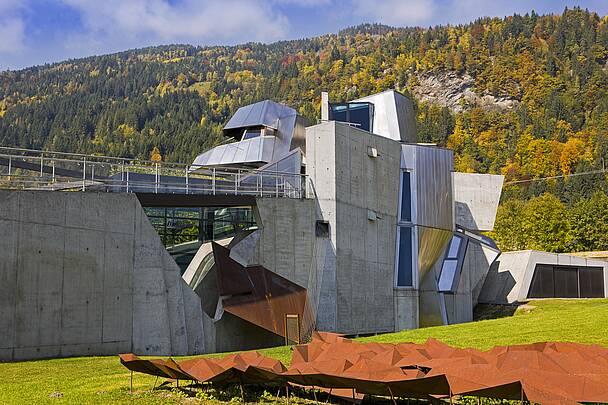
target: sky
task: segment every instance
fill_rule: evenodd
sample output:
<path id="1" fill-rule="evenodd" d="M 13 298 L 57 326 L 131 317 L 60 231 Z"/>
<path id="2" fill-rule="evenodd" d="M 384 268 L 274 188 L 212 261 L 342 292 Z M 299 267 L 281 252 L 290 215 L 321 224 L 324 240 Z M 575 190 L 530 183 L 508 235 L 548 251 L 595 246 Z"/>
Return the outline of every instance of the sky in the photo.
<path id="1" fill-rule="evenodd" d="M 0 0 L 0 71 L 9 69 L 14 70 L 30 66 L 61 61 L 72 58 L 111 53 L 123 50 L 163 44 L 229 45 L 253 41 L 268 43 L 275 41 L 307 37 L 336 32 L 343 28 L 366 22 L 377 22 L 400 27 L 466 23 L 482 16 L 503 16 L 517 13 L 524 14 L 534 9 L 538 14 L 559 13 L 566 7 L 580 6 L 604 15 L 608 14 L 608 0 L 581 0 L 577 2 L 554 0 L 353 0 Z"/>

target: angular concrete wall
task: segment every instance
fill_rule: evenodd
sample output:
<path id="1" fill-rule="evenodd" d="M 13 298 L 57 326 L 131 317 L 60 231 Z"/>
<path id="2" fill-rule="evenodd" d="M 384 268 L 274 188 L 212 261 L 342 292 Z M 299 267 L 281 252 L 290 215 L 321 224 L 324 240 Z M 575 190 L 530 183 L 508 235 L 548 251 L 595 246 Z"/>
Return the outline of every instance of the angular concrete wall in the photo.
<path id="1" fill-rule="evenodd" d="M 490 269 L 479 297 L 479 302 L 503 304 L 526 301 L 534 273 L 537 264 L 551 264 L 569 266 L 583 266 L 602 267 L 604 271 L 604 292 L 608 295 L 608 262 L 601 260 L 595 260 L 568 254 L 562 254 L 528 250 L 524 251 L 504 252 Z"/>
<path id="2" fill-rule="evenodd" d="M 341 123 L 327 122 L 307 128 L 307 172 L 314 185 L 322 218 L 329 222 L 331 244 L 336 253 L 335 269 L 336 279 L 335 293 L 336 299 L 336 331 L 349 334 L 375 333 L 395 330 L 394 310 L 409 302 L 407 296 L 395 303 L 394 290 L 394 272 L 400 161 L 400 148 L 398 143 L 390 139 L 372 134 Z M 379 156 L 373 157 L 368 154 L 369 148 L 375 148 Z M 410 322 L 404 317 L 400 322 Z"/>
<path id="3" fill-rule="evenodd" d="M 493 230 L 497 210 L 500 198 L 504 176 L 498 175 L 453 172 L 453 179 L 454 193 L 456 216 L 456 223 L 470 230 L 477 231 L 489 231 Z"/>
<path id="4" fill-rule="evenodd" d="M 474 239 L 467 237 L 468 241 L 467 247 L 463 262 L 460 280 L 455 294 L 445 294 L 446 313 L 448 324 L 462 323 L 473 321 L 473 311 L 478 302 L 479 296 L 490 267 L 501 252 L 481 243 Z"/>
<path id="5" fill-rule="evenodd" d="M 329 237 L 316 235 L 315 227 L 317 219 L 322 219 L 317 201 L 313 199 L 304 199 L 300 200 L 288 199 L 258 198 L 256 202 L 256 210 L 259 229 L 256 233 L 260 236 L 253 234 L 234 247 L 235 251 L 241 258 L 245 254 L 240 252 L 243 246 L 249 244 L 249 240 L 256 241 L 254 254 L 249 257 L 249 264 L 259 264 L 294 282 L 307 289 L 309 301 L 316 316 L 317 329 L 327 331 L 335 331 L 337 319 L 336 310 L 336 293 L 335 252 Z"/>
<path id="6" fill-rule="evenodd" d="M 203 350 L 202 312 L 199 299 L 181 279 L 178 267 L 164 248 L 159 238 L 147 219 L 135 195 L 130 194 L 55 192 L 0 191 L 0 233 L 6 237 L 0 238 L 0 352 L 0 360 L 13 360 L 84 355 L 106 355 L 132 351 L 140 354 L 171 355 L 199 353 Z"/>

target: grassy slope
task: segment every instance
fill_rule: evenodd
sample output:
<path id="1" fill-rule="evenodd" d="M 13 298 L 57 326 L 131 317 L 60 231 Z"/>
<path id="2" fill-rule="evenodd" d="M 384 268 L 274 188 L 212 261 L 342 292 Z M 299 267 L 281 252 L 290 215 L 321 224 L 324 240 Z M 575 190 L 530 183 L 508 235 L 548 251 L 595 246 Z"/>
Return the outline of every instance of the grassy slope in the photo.
<path id="1" fill-rule="evenodd" d="M 155 382 L 153 377 L 136 374 L 133 381 L 137 395 L 129 394 L 129 372 L 120 365 L 116 357 L 89 357 L 0 364 L 0 404 L 35 403 L 134 403 L 175 403 L 183 400 L 179 395 L 163 390 L 152 393 L 147 392 Z M 541 341 L 571 341 L 585 343 L 595 343 L 608 346 L 608 299 L 590 300 L 557 300 L 535 301 L 530 304 L 536 308 L 530 311 L 519 311 L 512 317 L 450 326 L 421 329 L 360 339 L 364 341 L 397 342 L 409 341 L 422 342 L 431 336 L 453 345 L 486 349 L 496 345 L 527 343 Z M 263 349 L 264 353 L 288 363 L 291 356 L 290 348 Z M 56 392 L 63 394 L 60 398 L 50 397 Z"/>

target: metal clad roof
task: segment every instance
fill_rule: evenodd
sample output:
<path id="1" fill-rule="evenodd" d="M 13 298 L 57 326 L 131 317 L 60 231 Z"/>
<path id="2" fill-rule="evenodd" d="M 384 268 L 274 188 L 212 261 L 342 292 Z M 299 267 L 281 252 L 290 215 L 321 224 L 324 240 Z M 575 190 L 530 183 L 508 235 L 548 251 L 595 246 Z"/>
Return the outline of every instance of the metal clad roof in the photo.
<path id="1" fill-rule="evenodd" d="M 260 102 L 239 108 L 224 127 L 225 130 L 249 127 L 263 126 L 275 129 L 278 129 L 278 119 L 292 115 L 296 116 L 296 111 L 289 107 L 270 100 L 265 100 Z"/>

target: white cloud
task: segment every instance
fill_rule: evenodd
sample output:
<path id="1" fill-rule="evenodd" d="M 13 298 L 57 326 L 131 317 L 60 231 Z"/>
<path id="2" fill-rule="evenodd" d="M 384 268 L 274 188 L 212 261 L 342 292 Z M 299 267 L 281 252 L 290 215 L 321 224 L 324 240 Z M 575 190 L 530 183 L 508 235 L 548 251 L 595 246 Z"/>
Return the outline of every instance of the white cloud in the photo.
<path id="1" fill-rule="evenodd" d="M 21 19 L 17 18 L 4 18 L 0 20 L 0 53 L 12 53 L 21 51 L 25 48 L 24 41 L 24 25 Z"/>
<path id="2" fill-rule="evenodd" d="M 306 7 L 325 6 L 331 3 L 333 1 L 331 0 L 272 0 L 274 3 L 279 4 L 285 4 L 301 6 Z"/>
<path id="3" fill-rule="evenodd" d="M 165 42 L 189 42 L 198 43 L 226 41 L 269 41 L 281 38 L 288 32 L 289 24 L 286 17 L 274 11 L 267 5 L 258 0 L 207 0 L 203 1 L 183 0 L 178 3 L 171 3 L 166 0 L 63 0 L 64 3 L 72 7 L 80 13 L 86 29 L 101 41 L 106 37 L 111 40 L 122 38 L 126 40 L 133 39 L 142 39 Z"/>
<path id="4" fill-rule="evenodd" d="M 25 46 L 24 42 L 25 38 L 24 23 L 18 13 L 21 9 L 22 3 L 16 0 L 0 0 L 0 54 L 5 53 L 16 53 L 25 49 Z"/>
<path id="5" fill-rule="evenodd" d="M 354 0 L 354 12 L 361 18 L 366 21 L 375 22 L 391 25 L 401 26 L 422 24 L 432 19 L 436 11 L 436 3 L 432 0 Z"/>

